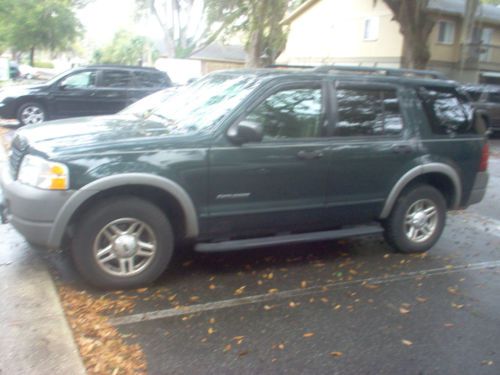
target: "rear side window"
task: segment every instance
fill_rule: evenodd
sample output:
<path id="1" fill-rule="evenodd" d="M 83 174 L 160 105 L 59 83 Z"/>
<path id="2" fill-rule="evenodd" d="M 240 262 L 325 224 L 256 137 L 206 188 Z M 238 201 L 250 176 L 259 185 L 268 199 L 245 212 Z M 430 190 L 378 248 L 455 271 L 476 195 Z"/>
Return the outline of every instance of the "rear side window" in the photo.
<path id="1" fill-rule="evenodd" d="M 472 112 L 469 104 L 458 93 L 454 88 L 439 88 L 427 87 L 419 89 L 419 95 L 423 103 L 433 133 L 442 135 L 465 134 L 475 133 L 472 123 Z"/>
<path id="2" fill-rule="evenodd" d="M 129 88 L 131 85 L 131 76 L 129 71 L 125 70 L 103 70 L 102 75 L 102 80 L 101 85 L 102 87 L 123 88 Z"/>
<path id="3" fill-rule="evenodd" d="M 135 80 L 134 86 L 140 88 L 151 88 L 164 87 L 168 86 L 167 76 L 163 73 L 158 72 L 138 71 L 133 72 Z"/>
<path id="4" fill-rule="evenodd" d="M 481 97 L 482 93 L 481 91 L 477 90 L 466 89 L 467 94 L 470 96 L 471 100 L 475 102 L 479 101 L 480 97 Z"/>
<path id="5" fill-rule="evenodd" d="M 337 89 L 337 103 L 338 119 L 334 133 L 335 136 L 367 136 L 371 135 L 382 136 L 392 136 L 400 134 L 403 128 L 403 120 L 401 115 L 399 102 L 396 90 L 394 89 L 358 88 L 360 87 L 352 88 L 343 86 Z"/>

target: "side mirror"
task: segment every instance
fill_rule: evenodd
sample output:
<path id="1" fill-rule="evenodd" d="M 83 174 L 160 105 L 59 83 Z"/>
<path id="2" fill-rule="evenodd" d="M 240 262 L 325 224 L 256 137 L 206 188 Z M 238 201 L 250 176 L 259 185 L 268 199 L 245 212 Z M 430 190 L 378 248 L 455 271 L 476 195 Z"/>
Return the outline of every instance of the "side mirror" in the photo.
<path id="1" fill-rule="evenodd" d="M 239 144 L 247 143 L 252 142 L 258 142 L 262 141 L 263 137 L 263 128 L 262 124 L 254 121 L 247 120 L 243 120 L 228 132 L 228 136 L 235 142 Z"/>

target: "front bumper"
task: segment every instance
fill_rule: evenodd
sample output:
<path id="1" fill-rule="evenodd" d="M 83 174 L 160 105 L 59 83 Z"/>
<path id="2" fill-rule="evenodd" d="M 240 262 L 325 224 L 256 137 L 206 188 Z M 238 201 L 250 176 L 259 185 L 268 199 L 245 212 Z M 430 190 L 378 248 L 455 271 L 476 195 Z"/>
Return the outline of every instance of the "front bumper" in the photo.
<path id="1" fill-rule="evenodd" d="M 474 181 L 473 187 L 466 205 L 467 206 L 478 203 L 484 198 L 489 178 L 488 172 L 478 172 Z"/>
<path id="2" fill-rule="evenodd" d="M 19 232 L 31 243 L 44 247 L 53 247 L 60 244 L 51 244 L 49 240 L 54 224 L 55 218 L 64 204 L 70 197 L 73 193 L 70 191 L 49 191 L 36 188 L 20 183 L 12 179 L 7 166 L 4 166 L 2 173 L 1 184 L 3 213 L 2 218 L 7 219 L 15 228 Z"/>

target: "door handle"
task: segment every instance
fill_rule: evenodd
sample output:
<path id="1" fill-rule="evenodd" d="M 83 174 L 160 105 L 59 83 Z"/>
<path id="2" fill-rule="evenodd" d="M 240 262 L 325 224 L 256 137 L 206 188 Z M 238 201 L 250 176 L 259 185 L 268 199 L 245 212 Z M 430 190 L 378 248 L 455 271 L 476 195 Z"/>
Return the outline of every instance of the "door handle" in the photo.
<path id="1" fill-rule="evenodd" d="M 323 157 L 323 152 L 319 151 L 310 151 L 300 150 L 297 154 L 297 155 L 299 159 L 308 160 L 319 159 L 319 158 Z"/>
<path id="2" fill-rule="evenodd" d="M 411 145 L 403 144 L 395 144 L 397 145 L 393 145 L 391 149 L 394 153 L 403 154 L 408 154 L 412 152 L 413 151 L 413 147 Z"/>

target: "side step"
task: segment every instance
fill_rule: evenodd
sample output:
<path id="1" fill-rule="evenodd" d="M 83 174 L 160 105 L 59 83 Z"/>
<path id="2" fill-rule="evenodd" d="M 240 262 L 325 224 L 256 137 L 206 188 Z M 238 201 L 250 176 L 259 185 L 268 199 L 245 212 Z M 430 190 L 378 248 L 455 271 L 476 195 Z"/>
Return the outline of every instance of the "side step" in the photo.
<path id="1" fill-rule="evenodd" d="M 334 230 L 308 233 L 294 234 L 256 238 L 207 243 L 198 243 L 195 247 L 195 251 L 207 253 L 210 252 L 218 252 L 256 248 L 296 243 L 301 243 L 336 239 L 353 236 L 378 234 L 383 232 L 382 226 L 373 224 L 373 225 L 358 226 Z"/>

